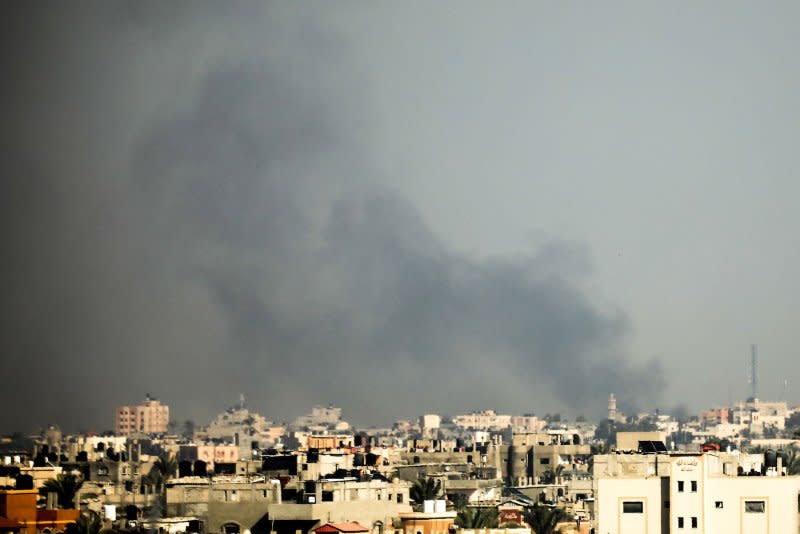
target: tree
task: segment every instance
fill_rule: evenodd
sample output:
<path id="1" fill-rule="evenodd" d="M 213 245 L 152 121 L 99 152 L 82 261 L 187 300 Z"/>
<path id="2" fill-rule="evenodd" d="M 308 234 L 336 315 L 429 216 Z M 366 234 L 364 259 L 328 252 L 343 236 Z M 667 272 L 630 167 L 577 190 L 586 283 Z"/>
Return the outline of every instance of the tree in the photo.
<path id="1" fill-rule="evenodd" d="M 800 412 L 796 412 L 787 418 L 785 426 L 791 428 L 796 428 L 800 427 Z"/>
<path id="2" fill-rule="evenodd" d="M 536 505 L 526 509 L 523 514 L 523 519 L 533 530 L 537 534 L 554 534 L 557 532 L 556 528 L 559 523 L 570 520 L 569 516 L 562 508 L 553 508 L 540 505 Z"/>
<path id="3" fill-rule="evenodd" d="M 460 528 L 469 529 L 494 528 L 498 527 L 499 515 L 497 508 L 482 508 L 468 507 L 459 511 L 455 521 Z"/>
<path id="4" fill-rule="evenodd" d="M 58 475 L 56 479 L 52 479 L 45 481 L 43 487 L 46 492 L 56 493 L 59 507 L 64 508 L 75 508 L 75 498 L 83 483 L 83 479 L 71 473 L 63 473 Z"/>
<path id="5" fill-rule="evenodd" d="M 790 450 L 785 453 L 786 461 L 784 466 L 788 475 L 796 475 L 800 474 L 800 454 L 798 454 L 796 450 Z"/>
<path id="6" fill-rule="evenodd" d="M 177 462 L 175 458 L 168 453 L 164 452 L 159 455 L 150 471 L 146 476 L 144 481 L 154 487 L 160 494 L 160 510 L 166 510 L 166 482 L 176 474 L 177 468 Z"/>
<path id="7" fill-rule="evenodd" d="M 455 510 L 460 510 L 465 508 L 468 504 L 468 500 L 467 496 L 462 493 L 457 493 L 452 495 L 450 499 Z"/>
<path id="8" fill-rule="evenodd" d="M 410 489 L 410 498 L 417 504 L 421 504 L 426 500 L 434 500 L 439 496 L 441 489 L 441 482 L 429 477 L 420 477 Z"/>
<path id="9" fill-rule="evenodd" d="M 161 453 L 154 464 L 153 469 L 157 469 L 165 481 L 175 476 L 177 469 L 177 460 L 170 453 Z"/>
<path id="10" fill-rule="evenodd" d="M 102 527 L 102 522 L 99 515 L 96 512 L 90 511 L 87 513 L 81 514 L 75 523 L 69 525 L 65 530 L 66 534 L 99 534 Z"/>

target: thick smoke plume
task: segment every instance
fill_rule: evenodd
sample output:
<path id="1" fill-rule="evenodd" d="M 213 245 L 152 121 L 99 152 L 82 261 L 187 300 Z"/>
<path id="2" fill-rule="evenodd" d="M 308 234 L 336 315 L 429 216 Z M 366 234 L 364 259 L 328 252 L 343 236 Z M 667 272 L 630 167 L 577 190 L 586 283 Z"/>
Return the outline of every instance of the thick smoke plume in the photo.
<path id="1" fill-rule="evenodd" d="M 151 50 L 134 51 L 137 41 L 154 38 L 180 58 L 194 38 L 193 20 L 176 24 L 174 41 L 163 37 L 164 28 L 140 27 L 147 14 L 114 11 L 105 18 L 83 14 L 73 20 L 95 39 L 108 38 L 105 22 L 130 42 L 108 57 L 79 41 L 76 49 L 89 54 L 91 68 L 76 67 L 73 89 L 44 91 L 38 98 L 55 100 L 67 110 L 40 109 L 27 118 L 36 122 L 26 134 L 23 113 L 15 112 L 2 137 L 2 236 L 5 261 L 2 308 L 3 402 L 20 408 L 0 415 L 1 431 L 53 422 L 69 428 L 107 428 L 114 404 L 135 401 L 149 391 L 172 405 L 174 417 L 204 420 L 244 392 L 253 408 L 279 420 L 303 413 L 314 403 L 336 402 L 356 422 L 379 423 L 428 411 L 451 412 L 486 407 L 521 412 L 568 408 L 574 413 L 600 414 L 611 391 L 624 401 L 657 396 L 664 383 L 657 364 L 641 365 L 625 354 L 624 337 L 628 326 L 623 312 L 600 310 L 585 293 L 581 281 L 591 273 L 587 252 L 579 245 L 556 242 L 512 258 L 476 259 L 451 248 L 392 184 L 392 169 L 376 168 L 363 135 L 366 89 L 350 87 L 358 70 L 349 66 L 338 37 L 304 22 L 304 29 L 315 31 L 292 51 L 233 60 L 224 52 L 207 53 L 213 60 L 180 99 L 170 92 L 169 113 L 139 114 L 124 107 L 123 88 L 108 82 L 100 71 L 121 56 L 155 61 Z M 3 101 L 9 110 L 39 103 L 22 81 Z M 61 59 L 55 45 L 39 53 L 39 59 Z M 92 99 L 98 83 L 113 95 Z M 119 121 L 128 121 L 125 136 L 114 130 Z M 65 73 L 58 71 L 51 82 L 66 83 Z M 165 73 L 165 83 L 182 86 Z M 17 72 L 29 68 L 18 59 Z"/>

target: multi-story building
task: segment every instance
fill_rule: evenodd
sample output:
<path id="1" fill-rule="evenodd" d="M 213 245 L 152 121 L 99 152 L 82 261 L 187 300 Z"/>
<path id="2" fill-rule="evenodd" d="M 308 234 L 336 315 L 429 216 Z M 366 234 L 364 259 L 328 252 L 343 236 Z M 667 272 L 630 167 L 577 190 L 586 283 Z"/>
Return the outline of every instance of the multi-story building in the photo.
<path id="1" fill-rule="evenodd" d="M 511 425 L 515 431 L 530 432 L 541 432 L 547 425 L 547 421 L 541 420 L 533 414 L 528 414 L 524 415 L 511 417 Z"/>
<path id="2" fill-rule="evenodd" d="M 554 484 L 563 472 L 587 471 L 587 460 L 591 453 L 591 448 L 588 444 L 573 443 L 572 438 L 559 432 L 545 433 L 517 433 L 513 435 L 511 445 L 503 447 L 507 459 L 505 475 L 515 484 L 523 485 L 534 484 Z"/>
<path id="3" fill-rule="evenodd" d="M 311 413 L 307 415 L 299 417 L 293 422 L 293 426 L 297 428 L 320 426 L 324 426 L 336 428 L 349 428 L 349 426 L 341 420 L 342 409 L 331 405 L 327 406 L 315 405 L 312 409 Z"/>
<path id="4" fill-rule="evenodd" d="M 455 416 L 452 421 L 456 426 L 467 429 L 502 430 L 511 426 L 512 415 L 499 415 L 493 410 L 487 410 L 479 412 L 473 412 L 469 414 Z"/>
<path id="5" fill-rule="evenodd" d="M 419 417 L 419 424 L 422 430 L 423 434 L 429 437 L 436 437 L 437 432 L 441 425 L 441 417 L 436 414 L 427 414 Z"/>
<path id="6" fill-rule="evenodd" d="M 596 531 L 606 534 L 687 532 L 692 534 L 733 533 L 761 534 L 798 531 L 798 504 L 800 497 L 800 477 L 786 475 L 777 454 L 755 455 L 710 452 L 706 453 L 687 453 L 615 454 L 595 456 L 594 467 L 596 506 Z"/>
<path id="7" fill-rule="evenodd" d="M 116 411 L 116 422 L 115 426 L 117 435 L 128 436 L 139 433 L 146 434 L 155 434 L 166 433 L 168 429 L 169 419 L 169 408 L 166 404 L 161 404 L 158 400 L 147 395 L 145 401 L 141 404 L 133 406 L 119 406 Z"/>

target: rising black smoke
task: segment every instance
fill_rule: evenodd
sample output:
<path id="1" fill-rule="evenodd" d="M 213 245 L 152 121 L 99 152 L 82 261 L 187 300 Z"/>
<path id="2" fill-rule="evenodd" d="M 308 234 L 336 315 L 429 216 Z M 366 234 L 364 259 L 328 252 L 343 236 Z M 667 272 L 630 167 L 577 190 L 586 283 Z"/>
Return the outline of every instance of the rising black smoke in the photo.
<path id="1" fill-rule="evenodd" d="M 172 405 L 175 416 L 205 419 L 243 391 L 267 417 L 282 418 L 302 413 L 313 403 L 336 401 L 357 421 L 378 422 L 429 411 L 450 412 L 488 406 L 521 412 L 567 407 L 588 413 L 602 412 L 607 394 L 614 391 L 623 402 L 657 396 L 664 384 L 660 368 L 653 362 L 643 365 L 625 354 L 626 319 L 621 312 L 599 310 L 582 291 L 581 278 L 591 273 L 584 248 L 558 241 L 515 257 L 480 260 L 455 251 L 429 227 L 421 213 L 392 186 L 392 169 L 375 169 L 368 140 L 359 135 L 369 111 L 364 90 L 351 87 L 358 70 L 349 66 L 339 38 L 302 17 L 287 17 L 306 31 L 302 42 L 286 51 L 233 59 L 226 53 L 209 54 L 208 66 L 182 98 L 169 93 L 169 113 L 140 114 L 134 105 L 126 109 L 122 88 L 107 81 L 103 68 L 147 53 L 134 50 L 144 36 L 186 53 L 174 40 L 204 40 L 227 30 L 196 14 L 188 21 L 173 12 L 150 26 L 150 12 L 113 10 L 105 16 L 84 13 L 65 17 L 91 37 L 65 37 L 78 51 L 47 46 L 34 57 L 46 65 L 87 54 L 89 66 L 44 76 L 54 86 L 30 97 L 31 82 L 20 81 L 3 100 L 13 120 L 3 128 L 2 236 L 5 261 L 2 308 L 3 401 L 21 407 L 0 417 L 0 429 L 27 428 L 52 420 L 70 428 L 109 425 L 113 406 L 154 392 Z M 114 54 L 93 50 L 105 39 L 130 41 Z M 137 126 L 129 137 L 116 134 L 115 124 L 133 119 Z M 277 27 L 270 10 L 262 16 L 265 34 Z M 18 111 L 39 104 L 46 98 L 49 113 Z M 97 100 L 88 97 L 99 84 L 111 92 Z M 240 21 L 247 32 L 247 18 L 225 14 L 220 21 Z M 17 72 L 30 73 L 30 65 L 16 56 Z M 32 26 L 57 24 L 48 16 L 44 22 L 24 21 Z"/>

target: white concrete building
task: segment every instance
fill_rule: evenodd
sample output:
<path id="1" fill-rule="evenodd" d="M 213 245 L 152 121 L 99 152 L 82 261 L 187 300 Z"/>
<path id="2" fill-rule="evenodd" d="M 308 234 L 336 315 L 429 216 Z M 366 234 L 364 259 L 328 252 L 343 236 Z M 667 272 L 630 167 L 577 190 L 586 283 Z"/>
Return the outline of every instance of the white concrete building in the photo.
<path id="1" fill-rule="evenodd" d="M 460 415 L 453 417 L 453 423 L 457 426 L 467 429 L 484 430 L 501 430 L 511 426 L 512 416 L 498 414 L 492 410 L 487 410 L 479 412 L 473 412 L 469 414 Z"/>
<path id="2" fill-rule="evenodd" d="M 596 456 L 594 467 L 596 499 L 595 520 L 598 534 L 649 534 L 664 533 L 711 534 L 777 534 L 798 532 L 798 517 L 800 501 L 800 476 L 777 476 L 781 467 L 763 470 L 764 457 L 760 455 L 741 455 L 729 453 L 706 453 L 702 454 L 617 454 Z M 744 476 L 739 473 L 752 471 L 766 472 L 766 476 Z"/>

